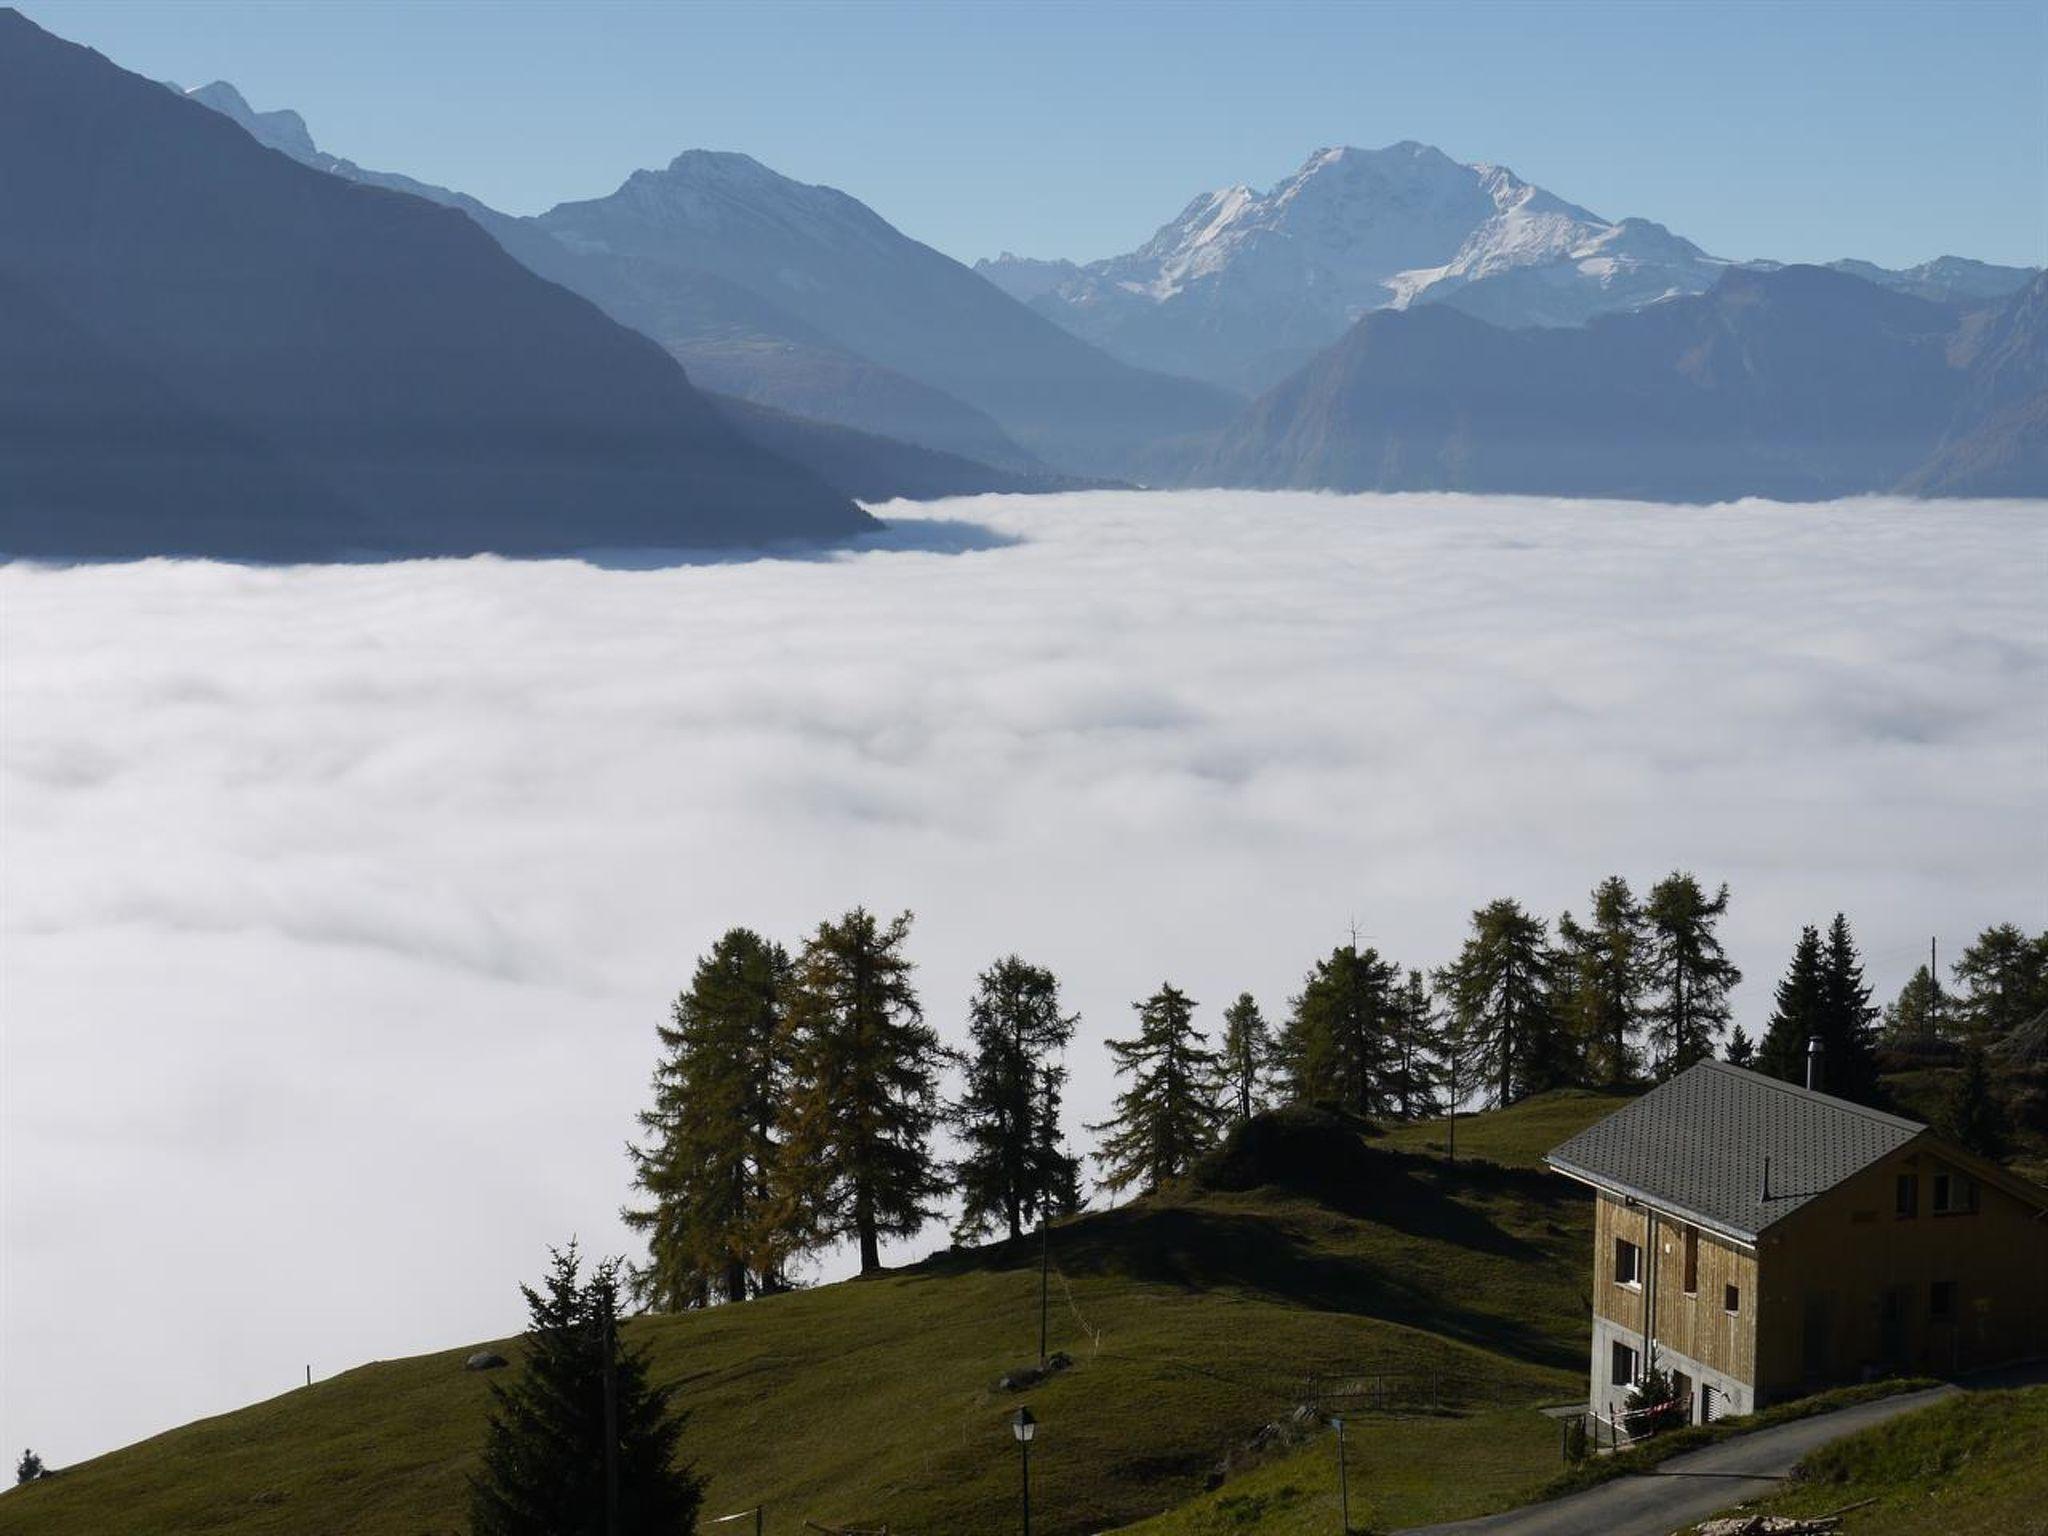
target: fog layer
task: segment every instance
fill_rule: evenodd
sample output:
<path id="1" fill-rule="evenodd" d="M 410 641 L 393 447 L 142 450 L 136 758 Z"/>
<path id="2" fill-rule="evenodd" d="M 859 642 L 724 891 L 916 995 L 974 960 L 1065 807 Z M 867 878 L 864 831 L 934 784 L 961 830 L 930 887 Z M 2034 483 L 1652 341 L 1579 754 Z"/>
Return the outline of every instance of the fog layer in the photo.
<path id="1" fill-rule="evenodd" d="M 0 1447 L 34 1446 L 56 1465 L 366 1360 L 511 1332 L 549 1241 L 622 1250 L 628 1139 L 668 1000 L 721 929 L 742 922 L 788 940 L 852 903 L 910 909 L 928 1016 L 954 1041 L 975 971 L 1010 949 L 1056 969 L 1081 1013 L 1069 1123 L 1100 1117 L 1112 1091 L 1100 1043 L 1166 977 L 1193 993 L 1208 1024 L 1244 988 L 1278 1017 L 1303 969 L 1351 928 L 1410 965 L 1447 959 L 1473 906 L 1512 893 L 1552 917 L 1610 871 L 1646 882 L 1677 866 L 1733 885 L 1739 1014 L 1754 1033 L 1800 925 L 1846 910 L 1888 995 L 1939 933 L 1948 954 L 1990 920 L 2043 921 L 2048 759 L 2048 507 L 1884 502 L 1684 508 L 1455 498 L 1106 494 L 897 508 L 898 535 L 828 559 L 673 566 L 477 560 L 288 570 L 177 563 L 0 571 L 0 1196 Z"/>

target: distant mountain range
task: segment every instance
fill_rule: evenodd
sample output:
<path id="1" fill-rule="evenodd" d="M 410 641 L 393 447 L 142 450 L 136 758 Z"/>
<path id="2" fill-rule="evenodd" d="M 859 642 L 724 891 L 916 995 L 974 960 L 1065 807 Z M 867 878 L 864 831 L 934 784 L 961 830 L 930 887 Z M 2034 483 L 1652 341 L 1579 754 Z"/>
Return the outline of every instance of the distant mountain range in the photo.
<path id="1" fill-rule="evenodd" d="M 600 545 L 677 546 L 843 535 L 872 525 L 849 499 L 736 429 L 660 349 L 511 259 L 470 220 L 417 198 L 345 182 L 271 153 L 217 114 L 0 10 L 0 183 L 8 215 L 0 240 L 0 552 L 15 555 L 203 554 L 300 559 L 351 553 L 555 552 Z"/>
<path id="2" fill-rule="evenodd" d="M 1242 401 L 1210 385 L 1150 373 L 1118 361 L 998 292 L 963 265 L 904 235 L 847 193 L 791 181 L 743 154 L 688 150 L 659 170 L 638 170 L 608 197 L 559 205 L 534 219 L 513 218 L 457 193 L 320 152 L 295 111 L 256 113 L 232 86 L 218 81 L 189 94 L 240 123 L 259 141 L 328 172 L 461 207 L 531 269 L 571 289 L 663 345 L 701 385 L 774 407 L 1023 472 L 1119 473 L 1154 439 L 1204 431 L 1226 422 Z"/>
<path id="3" fill-rule="evenodd" d="M 493 549 L 509 553 L 834 536 L 871 525 L 852 500 L 1062 489 L 1118 477 L 1163 483 L 1539 492 L 1650 497 L 1822 496 L 1895 487 L 1926 494 L 2048 495 L 2048 278 L 1950 256 L 1905 270 L 1725 262 L 1646 220 L 1607 221 L 1492 166 L 1463 166 L 1425 145 L 1323 150 L 1270 194 L 1239 187 L 1198 198 L 1139 252 L 1086 266 L 1005 256 L 976 273 L 902 234 L 850 195 L 793 181 L 742 155 L 691 150 L 599 197 L 516 219 L 465 195 L 324 153 L 295 111 L 257 111 L 224 81 L 186 93 L 138 77 L 0 10 L 0 554 L 212 553 L 276 558 Z"/>
<path id="4" fill-rule="evenodd" d="M 1349 490 L 1445 489 L 1698 500 L 1752 495 L 1805 500 L 1905 487 L 1956 495 L 2039 494 L 2048 489 L 2043 426 L 2048 423 L 2048 274 L 1989 310 L 1967 311 L 1820 267 L 1730 271 L 1710 292 L 1596 318 L 1582 327 L 1503 329 L 1443 304 L 1368 313 L 1335 345 L 1265 395 L 1176 474 L 1188 483 Z"/>
<path id="5" fill-rule="evenodd" d="M 1136 252 L 1086 264 L 1005 256 L 977 264 L 977 271 L 1041 313 L 1129 362 L 1257 392 L 1278 382 L 1372 311 L 1443 303 L 1505 328 L 1578 326 L 1597 316 L 1707 291 L 1734 265 L 1645 219 L 1610 221 L 1523 181 L 1502 166 L 1461 164 L 1428 145 L 1406 141 L 1380 150 L 1324 148 L 1268 193 L 1237 185 L 1199 196 Z M 1869 281 L 1944 302 L 2000 298 L 2022 287 L 2031 272 L 1948 257 L 1899 273 L 1856 261 L 1837 264 Z"/>

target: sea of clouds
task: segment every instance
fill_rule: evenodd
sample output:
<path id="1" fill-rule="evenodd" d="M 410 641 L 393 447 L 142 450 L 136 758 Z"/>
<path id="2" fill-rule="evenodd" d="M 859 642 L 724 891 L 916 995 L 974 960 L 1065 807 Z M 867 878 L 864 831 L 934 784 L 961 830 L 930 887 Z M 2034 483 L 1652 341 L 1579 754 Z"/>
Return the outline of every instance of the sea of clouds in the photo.
<path id="1" fill-rule="evenodd" d="M 169 562 L 0 572 L 0 1445 L 64 1462 L 364 1361 L 512 1332 L 549 1242 L 625 1249 L 626 1155 L 667 1002 L 720 930 L 742 922 L 789 941 L 851 904 L 910 909 L 928 1016 L 954 1041 L 976 970 L 1010 949 L 1055 968 L 1080 1014 L 1069 1123 L 1100 1117 L 1113 1090 L 1099 1045 L 1164 978 L 1200 998 L 1207 1023 L 1243 988 L 1277 1017 L 1304 968 L 1351 929 L 1407 964 L 1444 962 L 1476 904 L 1512 894 L 1553 916 L 1611 871 L 1645 883 L 1678 866 L 1735 889 L 1726 938 L 1748 977 L 1737 1003 L 1753 1033 L 1800 925 L 1846 910 L 1888 995 L 1939 933 L 1948 955 L 1988 921 L 2042 922 L 2048 853 L 2048 506 L 1882 502 L 1689 508 L 1519 500 L 1211 494 L 985 499 L 887 511 L 894 531 L 834 556 L 699 564 L 465 561 L 280 569 Z"/>

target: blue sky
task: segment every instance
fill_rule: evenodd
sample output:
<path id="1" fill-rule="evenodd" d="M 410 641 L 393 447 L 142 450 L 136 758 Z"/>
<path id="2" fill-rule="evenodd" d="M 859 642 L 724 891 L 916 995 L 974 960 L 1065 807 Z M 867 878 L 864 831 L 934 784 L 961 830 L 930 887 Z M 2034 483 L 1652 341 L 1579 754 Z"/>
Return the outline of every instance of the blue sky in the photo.
<path id="1" fill-rule="evenodd" d="M 2019 264 L 2048 261 L 2048 4 L 1450 4 L 924 3 L 848 0 L 838 3 L 325 3 L 321 0 L 22 0 L 31 18 L 138 71 L 192 85 L 227 77 L 260 109 L 297 106 L 325 149 L 455 187 L 515 213 L 609 191 L 630 172 L 690 147 L 742 149 L 796 178 L 844 187 L 912 234 L 966 260 L 1001 249 L 1086 259 L 1134 247 L 1197 191 L 1235 181 L 1270 186 L 1319 145 L 1423 139 L 1462 159 L 1490 159 L 1604 215 L 1656 218 L 1719 254 L 1817 261 L 1848 254 L 1900 265 L 1949 251 Z"/>

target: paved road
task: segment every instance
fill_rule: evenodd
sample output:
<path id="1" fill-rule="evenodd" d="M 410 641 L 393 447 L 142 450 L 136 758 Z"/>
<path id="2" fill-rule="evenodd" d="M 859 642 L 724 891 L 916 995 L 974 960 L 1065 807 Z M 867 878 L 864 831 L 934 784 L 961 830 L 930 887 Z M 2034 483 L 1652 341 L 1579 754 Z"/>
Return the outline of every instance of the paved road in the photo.
<path id="1" fill-rule="evenodd" d="M 1961 1389 L 1945 1385 L 1852 1407 L 1736 1437 L 1666 1461 L 1650 1473 L 1622 1477 L 1558 1500 L 1487 1517 L 1421 1528 L 1400 1536 L 1610 1536 L 1667 1536 L 1720 1511 L 1773 1490 L 1806 1454 L 1846 1435 L 1932 1403 Z"/>

